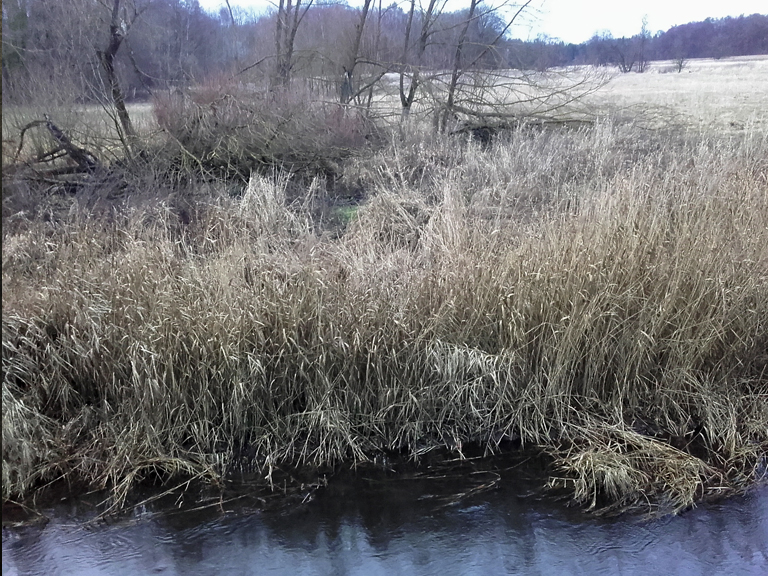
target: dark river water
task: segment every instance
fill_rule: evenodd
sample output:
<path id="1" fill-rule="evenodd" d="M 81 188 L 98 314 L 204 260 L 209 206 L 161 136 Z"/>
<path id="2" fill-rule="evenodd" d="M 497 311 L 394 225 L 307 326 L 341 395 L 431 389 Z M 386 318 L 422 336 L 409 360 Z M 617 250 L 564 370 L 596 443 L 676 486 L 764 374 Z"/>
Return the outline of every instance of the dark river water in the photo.
<path id="1" fill-rule="evenodd" d="M 186 512 L 167 505 L 155 511 L 141 505 L 129 515 L 109 522 L 87 522 L 94 517 L 93 507 L 80 501 L 45 510 L 48 521 L 21 527 L 4 527 L 2 541 L 2 575 L 9 575 L 288 575 L 553 575 L 768 575 L 768 487 L 757 488 L 747 495 L 700 506 L 681 515 L 645 520 L 631 515 L 609 520 L 591 517 L 578 510 L 537 496 L 521 496 L 525 488 L 512 482 L 489 482 L 480 475 L 473 483 L 448 489 L 437 480 L 421 481 L 405 478 L 380 482 L 353 480 L 317 492 L 309 502 L 267 511 L 239 508 L 228 511 Z"/>

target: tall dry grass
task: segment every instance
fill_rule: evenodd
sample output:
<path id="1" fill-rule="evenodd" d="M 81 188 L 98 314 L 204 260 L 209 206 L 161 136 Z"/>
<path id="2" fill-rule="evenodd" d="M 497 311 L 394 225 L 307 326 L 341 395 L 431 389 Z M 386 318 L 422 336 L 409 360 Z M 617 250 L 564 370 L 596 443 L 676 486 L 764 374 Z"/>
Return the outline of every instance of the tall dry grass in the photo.
<path id="1" fill-rule="evenodd" d="M 737 138 L 651 134 L 607 123 L 576 132 L 518 132 L 486 149 L 471 142 L 406 135 L 367 161 L 348 161 L 344 178 L 366 189 L 369 197 L 338 239 L 321 233 L 308 210 L 286 201 L 286 177 L 253 176 L 242 196 L 213 195 L 182 219 L 162 200 L 97 218 L 74 205 L 60 222 L 26 220 L 3 234 L 3 497 L 26 495 L 46 481 L 66 477 L 113 489 L 119 500 L 141 478 L 188 475 L 217 480 L 237 466 L 253 466 L 268 475 L 282 464 L 320 466 L 368 458 L 384 449 L 417 455 L 441 445 L 457 451 L 472 441 L 495 451 L 505 440 L 518 440 L 554 455 L 553 485 L 566 487 L 576 499 L 594 507 L 650 502 L 678 509 L 709 493 L 737 489 L 764 478 L 768 433 L 768 138 L 752 132 Z"/>

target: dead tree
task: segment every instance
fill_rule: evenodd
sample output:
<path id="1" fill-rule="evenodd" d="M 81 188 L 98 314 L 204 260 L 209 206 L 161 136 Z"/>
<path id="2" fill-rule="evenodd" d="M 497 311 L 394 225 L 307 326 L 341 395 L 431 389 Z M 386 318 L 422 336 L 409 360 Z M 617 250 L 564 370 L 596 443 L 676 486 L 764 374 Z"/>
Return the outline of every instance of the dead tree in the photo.
<path id="1" fill-rule="evenodd" d="M 635 60 L 631 40 L 624 38 L 622 38 L 615 41 L 612 46 L 616 58 L 616 62 L 619 68 L 622 73 L 630 73 L 635 65 Z"/>
<path id="2" fill-rule="evenodd" d="M 448 86 L 446 102 L 443 110 L 438 111 L 438 117 L 437 124 L 440 131 L 444 132 L 447 126 L 448 120 L 454 113 L 456 90 L 459 79 L 464 71 L 463 64 L 463 53 L 468 29 L 475 17 L 475 12 L 479 3 L 482 0 L 470 0 L 470 6 L 468 14 L 458 38 L 450 81 Z"/>
<path id="3" fill-rule="evenodd" d="M 643 73 L 647 70 L 648 64 L 648 56 L 646 52 L 647 43 L 651 36 L 648 27 L 648 18 L 647 15 L 643 17 L 641 31 L 638 41 L 639 45 L 638 50 L 637 73 Z"/>
<path id="4" fill-rule="evenodd" d="M 490 138 L 499 131 L 525 124 L 556 125 L 569 125 L 587 122 L 591 114 L 584 110 L 577 110 L 579 102 L 606 83 L 605 74 L 595 72 L 543 72 L 515 71 L 483 67 L 482 62 L 498 44 L 524 10 L 531 4 L 530 0 L 514 6 L 514 11 L 492 38 L 478 45 L 468 34 L 471 23 L 501 8 L 497 7 L 482 8 L 480 0 L 471 0 L 466 19 L 462 21 L 456 46 L 452 68 L 442 90 L 432 89 L 435 100 L 435 126 L 438 131 L 469 131 L 481 140 Z M 440 82 L 440 75 L 435 74 L 435 83 Z"/>
<path id="5" fill-rule="evenodd" d="M 24 138 L 27 131 L 40 126 L 44 126 L 55 143 L 52 149 L 37 156 L 32 162 L 36 163 L 52 163 L 61 158 L 68 157 L 74 165 L 63 167 L 55 166 L 45 171 L 45 176 L 56 176 L 65 174 L 90 173 L 98 169 L 100 165 L 98 158 L 88 150 L 74 144 L 64 131 L 51 121 L 46 113 L 43 120 L 37 120 L 29 123 L 20 130 L 19 145 L 14 158 L 14 163 L 18 163 L 24 144 Z"/>

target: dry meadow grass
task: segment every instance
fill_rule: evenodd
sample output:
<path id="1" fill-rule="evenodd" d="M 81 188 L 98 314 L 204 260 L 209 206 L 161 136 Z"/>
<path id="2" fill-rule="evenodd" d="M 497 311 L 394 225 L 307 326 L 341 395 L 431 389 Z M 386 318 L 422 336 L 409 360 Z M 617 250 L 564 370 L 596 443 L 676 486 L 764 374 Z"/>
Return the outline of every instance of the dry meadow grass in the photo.
<path id="1" fill-rule="evenodd" d="M 417 125 L 343 161 L 337 184 L 365 191 L 344 228 L 328 230 L 313 203 L 334 193 L 322 177 L 306 182 L 283 174 L 252 175 L 247 185 L 191 181 L 184 190 L 126 193 L 106 211 L 76 196 L 65 209 L 3 213 L 3 498 L 24 498 L 48 481 L 63 478 L 112 491 L 118 504 L 138 480 L 198 477 L 215 483 L 239 467 L 255 468 L 270 481 L 274 470 L 288 466 L 317 468 L 367 460 L 384 450 L 414 457 L 440 447 L 460 454 L 469 443 L 493 452 L 521 443 L 553 457 L 551 485 L 568 489 L 575 499 L 595 509 L 682 509 L 702 497 L 736 491 L 764 479 L 768 436 L 768 130 L 759 109 L 745 110 L 738 99 L 723 97 L 721 106 L 684 90 L 711 86 L 698 62 L 689 72 L 621 76 L 605 97 L 622 106 L 639 102 L 675 107 L 690 129 L 647 130 L 644 122 L 605 117 L 589 128 L 538 131 L 521 128 L 484 146 L 466 137 L 441 137 Z M 757 99 L 753 80 L 727 82 Z M 743 125 L 728 135 L 715 128 L 732 117 Z M 721 84 L 737 68 L 718 67 Z M 745 62 L 765 75 L 764 59 Z M 157 177 L 136 178 L 152 191 Z M 665 97 L 654 82 L 675 88 Z"/>
<path id="2" fill-rule="evenodd" d="M 749 56 L 719 59 L 692 59 L 686 62 L 683 70 L 678 73 L 672 61 L 652 62 L 645 74 L 616 74 L 604 90 L 596 94 L 593 100 L 597 106 L 612 106 L 620 108 L 658 110 L 662 120 L 672 121 L 676 124 L 691 128 L 720 133 L 737 133 L 745 129 L 766 132 L 768 126 L 768 56 Z"/>

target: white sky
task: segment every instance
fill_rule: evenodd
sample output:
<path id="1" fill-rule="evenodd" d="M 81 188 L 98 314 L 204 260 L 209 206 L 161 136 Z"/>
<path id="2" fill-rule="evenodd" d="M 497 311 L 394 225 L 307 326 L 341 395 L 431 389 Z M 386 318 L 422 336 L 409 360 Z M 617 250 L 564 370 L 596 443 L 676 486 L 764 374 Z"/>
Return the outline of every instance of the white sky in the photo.
<path id="1" fill-rule="evenodd" d="M 534 0 L 535 10 L 529 11 L 528 16 L 512 33 L 516 37 L 533 39 L 541 34 L 569 42 L 580 43 L 590 38 L 595 32 L 609 31 L 617 37 L 634 35 L 640 31 L 643 17 L 647 15 L 650 32 L 665 30 L 675 25 L 704 20 L 708 17 L 719 18 L 757 13 L 768 14 L 768 0 L 593 0 Z M 268 0 L 230 0 L 233 7 L 238 6 L 258 12 L 266 10 L 272 3 Z M 215 10 L 224 5 L 224 0 L 200 0 L 200 5 L 209 10 Z M 448 9 L 458 9 L 467 4 L 467 0 L 448 0 Z M 361 4 L 361 0 L 348 0 L 351 5 Z M 384 0 L 383 5 L 391 4 L 393 0 Z"/>

